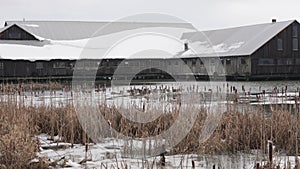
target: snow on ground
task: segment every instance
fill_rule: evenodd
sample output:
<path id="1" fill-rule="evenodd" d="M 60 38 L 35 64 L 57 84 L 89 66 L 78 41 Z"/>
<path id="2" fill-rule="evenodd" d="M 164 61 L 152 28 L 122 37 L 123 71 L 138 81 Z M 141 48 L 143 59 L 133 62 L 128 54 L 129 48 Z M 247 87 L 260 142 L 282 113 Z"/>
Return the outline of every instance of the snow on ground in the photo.
<path id="1" fill-rule="evenodd" d="M 104 139 L 101 143 L 93 144 L 88 144 L 88 150 L 86 153 L 84 145 L 74 144 L 72 148 L 70 143 L 60 143 L 58 137 L 51 141 L 49 140 L 50 136 L 42 134 L 37 137 L 40 142 L 40 152 L 37 153 L 37 157 L 47 159 L 48 161 L 56 164 L 58 168 L 62 168 L 62 167 L 74 169 L 86 167 L 89 168 L 99 168 L 104 167 L 113 168 L 118 166 L 121 168 L 125 168 L 126 164 L 130 168 L 152 168 L 161 168 L 160 162 L 161 156 L 141 158 L 131 158 L 125 157 L 122 153 L 124 146 L 124 141 L 110 138 Z M 252 150 L 254 151 L 250 154 L 239 153 L 235 155 L 195 155 L 197 154 L 166 155 L 166 169 L 181 168 L 192 168 L 192 163 L 194 162 L 196 168 L 203 169 L 212 168 L 215 166 L 220 168 L 241 169 L 252 169 L 256 163 L 264 164 L 267 162 L 259 160 L 263 158 L 260 151 Z M 289 162 L 292 167 L 295 165 L 295 157 L 287 156 L 283 154 L 275 154 L 273 160 L 274 164 L 278 164 L 282 167 L 286 166 Z M 138 140 L 134 140 L 136 146 L 142 145 Z M 33 162 L 37 162 L 38 158 L 31 161 Z M 263 159 L 267 159 L 266 155 Z M 64 147 L 60 146 L 64 144 Z"/>
<path id="2" fill-rule="evenodd" d="M 160 168 L 159 162 L 161 157 L 137 158 L 130 158 L 122 153 L 124 149 L 125 141 L 120 139 L 108 138 L 97 144 L 89 144 L 87 153 L 85 150 L 87 148 L 83 145 L 77 144 L 72 145 L 68 143 L 59 142 L 60 138 L 56 136 L 52 141 L 47 138 L 51 137 L 42 133 L 38 138 L 40 142 L 40 152 L 37 153 L 37 157 L 42 157 L 51 163 L 56 163 L 57 166 L 61 166 L 73 168 L 81 168 L 86 166 L 87 168 L 100 167 L 114 168 L 111 166 L 123 168 L 127 165 L 130 168 L 147 168 L 152 165 L 156 168 Z M 166 168 L 191 168 L 194 160 L 195 167 L 201 169 L 210 168 L 214 165 L 226 168 L 238 169 L 243 168 L 253 168 L 255 163 L 268 158 L 263 158 L 261 154 L 256 152 L 249 154 L 245 154 L 241 153 L 236 155 L 198 155 L 194 154 L 180 155 L 166 155 Z M 64 105 L 73 102 L 73 96 L 71 91 L 45 91 L 43 92 L 26 92 L 9 96 L 5 95 L 0 95 L 0 101 L 6 101 L 9 99 L 18 103 L 31 106 L 50 105 Z M 259 93 L 253 93 L 248 95 L 242 92 L 238 93 L 239 103 L 244 102 L 251 105 L 287 104 L 295 104 L 295 98 L 300 93 L 288 91 L 289 92 L 273 94 L 269 92 L 265 94 Z M 154 95 L 130 95 L 127 91 L 130 87 L 118 91 L 107 88 L 106 92 L 93 92 L 94 101 L 98 102 L 105 101 L 109 104 L 121 104 L 129 102 L 137 104 L 151 100 L 158 100 Z M 276 154 L 273 161 L 283 167 L 289 162 L 293 167 L 295 164 L 295 157 L 290 157 L 283 154 Z M 179 94 L 170 92 L 168 93 L 161 93 L 166 102 L 172 103 L 173 94 Z M 135 148 L 141 148 L 142 144 L 140 140 L 132 140 Z M 204 93 L 202 96 L 209 94 L 209 89 L 205 90 L 203 86 L 198 90 Z M 221 100 L 222 103 L 234 103 L 231 101 Z M 154 86 L 150 87 L 149 85 L 144 87 L 150 88 L 154 91 Z M 134 86 L 137 88 L 142 88 L 142 86 Z M 34 163 L 38 158 L 32 160 Z M 185 90 L 187 92 L 188 86 Z M 223 89 L 221 91 L 227 91 Z"/>

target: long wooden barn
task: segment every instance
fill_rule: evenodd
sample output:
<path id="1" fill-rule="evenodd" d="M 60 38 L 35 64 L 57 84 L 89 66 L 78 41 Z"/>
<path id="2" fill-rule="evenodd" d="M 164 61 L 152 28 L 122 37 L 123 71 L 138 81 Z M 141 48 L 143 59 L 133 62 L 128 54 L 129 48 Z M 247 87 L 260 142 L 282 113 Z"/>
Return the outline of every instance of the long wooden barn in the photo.
<path id="1" fill-rule="evenodd" d="M 2 29 L 0 27 L 0 81 L 37 80 L 71 80 L 75 69 L 84 71 L 95 70 L 98 80 L 109 80 L 113 78 L 115 73 L 119 68 L 118 78 L 126 78 L 130 74 L 135 74 L 134 79 L 142 80 L 151 79 L 169 79 L 173 76 L 186 77 L 192 76 L 199 80 L 206 79 L 210 77 L 226 76 L 227 79 L 251 80 L 266 79 L 300 79 L 299 23 L 295 20 L 280 22 L 273 20 L 269 23 L 216 30 L 197 32 L 191 24 L 183 23 L 154 23 L 132 22 L 86 22 L 64 21 L 7 21 Z M 171 37 L 155 39 L 153 34 L 146 43 L 140 42 L 140 46 L 129 44 L 123 50 L 120 46 L 117 51 L 104 56 L 112 47 L 122 39 L 145 32 L 152 32 L 166 34 Z M 185 71 L 188 66 L 189 71 Z M 141 49 L 145 51 L 137 51 Z"/>

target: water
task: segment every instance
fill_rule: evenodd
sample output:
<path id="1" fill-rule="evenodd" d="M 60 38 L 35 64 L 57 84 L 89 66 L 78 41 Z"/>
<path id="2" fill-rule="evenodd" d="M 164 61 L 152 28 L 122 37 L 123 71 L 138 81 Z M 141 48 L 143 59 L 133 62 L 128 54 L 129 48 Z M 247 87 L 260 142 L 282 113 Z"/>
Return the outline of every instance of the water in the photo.
<path id="1" fill-rule="evenodd" d="M 300 80 L 296 80 L 294 81 L 231 81 L 225 82 L 209 81 L 211 82 L 206 81 L 200 82 L 202 81 L 196 82 L 185 82 L 180 84 L 185 85 L 187 86 L 195 84 L 199 86 L 205 87 L 208 89 L 210 88 L 215 89 L 217 86 L 222 87 L 223 87 L 223 85 L 227 86 L 228 83 L 229 86 L 234 86 L 238 89 L 238 93 L 242 91 L 242 87 L 243 85 L 246 91 L 252 90 L 250 91 L 254 93 L 261 92 L 264 90 L 267 92 L 272 92 L 272 90 L 276 87 L 281 90 L 281 89 L 286 87 L 287 85 L 288 92 L 293 92 L 297 90 L 297 88 L 300 88 Z M 172 83 L 165 83 L 165 82 L 161 84 L 177 84 L 176 82 Z"/>

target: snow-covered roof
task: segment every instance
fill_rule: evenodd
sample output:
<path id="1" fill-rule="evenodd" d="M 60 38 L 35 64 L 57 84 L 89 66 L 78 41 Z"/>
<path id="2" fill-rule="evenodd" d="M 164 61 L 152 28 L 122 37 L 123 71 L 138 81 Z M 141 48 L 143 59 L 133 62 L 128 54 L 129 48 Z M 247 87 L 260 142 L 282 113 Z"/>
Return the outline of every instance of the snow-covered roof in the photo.
<path id="1" fill-rule="evenodd" d="M 6 21 L 6 25 L 9 26 L 15 24 L 21 27 L 35 35 L 42 37 L 46 39 L 57 40 L 75 40 L 91 38 L 91 37 L 114 33 L 122 31 L 142 28 L 157 27 L 168 27 L 181 28 L 194 29 L 193 25 L 186 23 L 161 23 L 139 22 L 92 22 L 70 21 Z M 103 29 L 106 25 L 110 29 Z M 102 29 L 101 31 L 98 30 Z"/>
<path id="2" fill-rule="evenodd" d="M 10 21 L 6 22 L 7 26 L 2 29 L 2 31 L 14 25 L 17 25 L 41 41 L 7 40 L 0 40 L 0 58 L 5 59 L 20 60 L 37 60 L 68 59 L 72 60 L 79 59 L 90 59 L 113 58 L 165 58 L 202 56 L 206 57 L 225 56 L 233 56 L 250 55 L 281 31 L 295 21 L 289 21 L 246 26 L 241 27 L 200 32 L 195 32 L 195 28 L 191 24 L 183 23 L 157 23 L 135 22 L 116 22 L 112 23 L 106 22 L 86 22 L 64 21 Z M 190 48 L 195 50 L 183 51 L 183 43 L 188 41 Z"/>
<path id="3" fill-rule="evenodd" d="M 178 50 L 182 50 L 182 44 L 174 44 L 176 48 L 168 46 L 169 38 L 173 38 L 180 40 L 182 33 L 194 31 L 195 29 L 190 23 L 159 23 L 137 22 L 115 22 L 111 23 L 105 22 L 64 22 L 60 21 L 56 22 L 52 21 L 20 21 L 18 22 L 6 22 L 8 28 L 11 26 L 16 25 L 33 35 L 42 41 L 27 41 L 21 40 L 17 41 L 7 40 L 0 40 L 0 58 L 16 60 L 33 60 L 70 59 L 70 60 L 81 59 L 92 59 L 115 58 L 124 58 L 128 57 L 133 58 L 141 57 L 136 55 L 132 57 L 133 52 L 141 52 L 138 50 L 148 48 L 153 50 L 154 46 L 157 50 L 172 49 L 167 57 L 172 57 Z M 112 47 L 122 39 L 127 42 L 131 42 L 130 46 L 126 46 L 122 48 L 116 49 Z M 144 58 L 160 57 L 161 55 L 150 56 L 156 52 L 147 52 L 152 54 L 143 57 Z M 149 34 L 157 32 L 161 34 L 157 36 L 155 35 L 149 36 Z M 149 38 L 149 41 L 145 42 L 145 38 Z M 166 38 L 160 38 L 166 36 L 164 35 L 171 36 Z M 143 38 L 139 38 L 142 32 Z M 133 40 L 131 39 L 140 41 L 131 41 Z"/>
<path id="4" fill-rule="evenodd" d="M 291 24 L 298 21 L 293 20 L 287 21 L 261 24 L 246 26 L 231 28 L 217 30 L 213 30 L 200 32 L 191 32 L 183 34 L 182 39 L 189 41 L 190 46 L 196 49 L 198 55 L 207 57 L 224 56 L 241 56 L 250 55 L 256 51 L 262 46 Z M 187 55 L 192 55 L 191 51 L 184 54 Z"/>
<path id="5" fill-rule="evenodd" d="M 2 31 L 6 30 L 7 27 L 2 27 L 1 29 L 0 27 L 0 32 L 4 32 Z"/>

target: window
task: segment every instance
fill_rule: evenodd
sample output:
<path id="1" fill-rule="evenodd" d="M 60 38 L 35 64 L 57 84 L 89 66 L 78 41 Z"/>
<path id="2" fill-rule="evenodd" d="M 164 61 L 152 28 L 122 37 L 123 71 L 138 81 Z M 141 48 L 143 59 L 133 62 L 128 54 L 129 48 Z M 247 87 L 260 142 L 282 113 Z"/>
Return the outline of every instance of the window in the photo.
<path id="1" fill-rule="evenodd" d="M 286 64 L 286 60 L 284 59 L 278 59 L 277 61 L 277 65 L 285 65 Z"/>
<path id="2" fill-rule="evenodd" d="M 83 69 L 84 67 L 84 61 L 80 60 L 78 60 L 75 64 L 76 68 L 79 69 Z"/>
<path id="3" fill-rule="evenodd" d="M 111 66 L 118 66 L 119 62 L 118 64 L 118 61 L 114 60 L 111 60 L 110 63 Z"/>
<path id="4" fill-rule="evenodd" d="M 231 59 L 226 59 L 226 65 L 230 65 L 231 63 Z"/>
<path id="5" fill-rule="evenodd" d="M 277 41 L 277 49 L 278 51 L 282 51 L 283 49 L 283 40 L 280 38 L 278 38 Z"/>
<path id="6" fill-rule="evenodd" d="M 75 65 L 75 63 L 69 63 L 69 67 L 73 69 Z M 100 64 L 100 63 L 99 62 L 99 64 Z"/>
<path id="7" fill-rule="evenodd" d="M 293 65 L 294 62 L 292 58 L 285 58 L 283 59 L 278 59 L 277 62 L 278 65 Z"/>
<path id="8" fill-rule="evenodd" d="M 0 62 L 0 70 L 3 70 L 4 69 L 4 65 L 3 62 Z"/>
<path id="9" fill-rule="evenodd" d="M 196 59 L 192 59 L 192 66 L 195 66 L 196 64 Z"/>
<path id="10" fill-rule="evenodd" d="M 21 33 L 19 32 L 9 32 L 8 37 L 9 35 L 9 39 L 21 39 Z"/>
<path id="11" fill-rule="evenodd" d="M 296 65 L 300 65 L 300 59 L 298 57 L 296 60 Z"/>
<path id="12" fill-rule="evenodd" d="M 246 64 L 246 60 L 243 58 L 241 58 L 241 64 L 245 65 Z"/>
<path id="13" fill-rule="evenodd" d="M 293 65 L 294 63 L 293 59 L 287 59 L 286 63 L 288 64 L 286 65 Z"/>
<path id="14" fill-rule="evenodd" d="M 298 39 L 297 38 L 293 38 L 292 47 L 293 45 L 293 51 L 298 51 L 299 47 L 298 46 Z"/>
<path id="15" fill-rule="evenodd" d="M 98 69 L 98 66 L 97 62 L 91 61 L 85 61 L 84 64 L 86 68 L 93 68 L 93 69 L 97 67 Z"/>
<path id="16" fill-rule="evenodd" d="M 294 25 L 296 26 L 293 26 L 292 33 L 293 38 L 294 37 L 298 37 L 298 26 Z"/>
<path id="17" fill-rule="evenodd" d="M 159 67 L 160 66 L 161 67 L 165 67 L 166 66 L 166 62 L 164 61 L 160 61 Z"/>
<path id="18" fill-rule="evenodd" d="M 142 60 L 141 60 L 139 64 L 140 64 L 141 67 L 146 67 L 144 66 L 148 65 L 146 61 Z"/>
<path id="19" fill-rule="evenodd" d="M 53 64 L 53 68 L 65 68 L 66 66 L 65 67 L 65 62 L 57 62 Z"/>
<path id="20" fill-rule="evenodd" d="M 36 69 L 43 69 L 43 63 L 41 62 L 37 62 L 36 65 Z"/>
<path id="21" fill-rule="evenodd" d="M 151 63 L 152 67 L 158 66 L 160 62 L 156 60 L 153 60 Z M 139 66 L 139 63 L 136 61 L 137 64 L 133 64 L 133 66 Z"/>
<path id="22" fill-rule="evenodd" d="M 262 65 L 274 65 L 275 63 L 274 59 L 262 58 L 261 59 L 260 58 L 258 62 L 260 62 L 257 64 Z"/>

